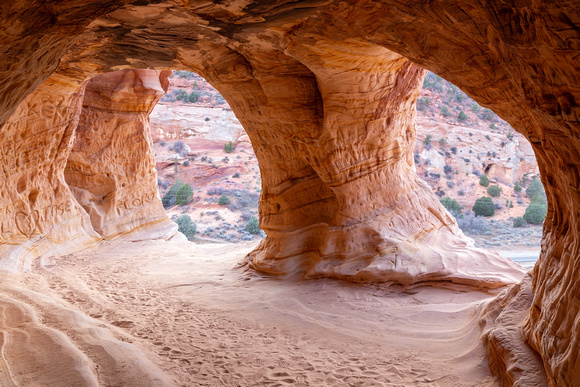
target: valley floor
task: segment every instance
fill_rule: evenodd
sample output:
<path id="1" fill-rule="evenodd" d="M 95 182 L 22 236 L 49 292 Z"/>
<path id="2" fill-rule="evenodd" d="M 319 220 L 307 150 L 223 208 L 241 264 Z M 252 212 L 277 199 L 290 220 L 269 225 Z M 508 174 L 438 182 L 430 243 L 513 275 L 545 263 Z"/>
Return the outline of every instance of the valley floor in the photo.
<path id="1" fill-rule="evenodd" d="M 236 266 L 254 246 L 255 242 L 235 244 L 203 244 L 176 241 L 162 242 L 106 243 L 95 250 L 44 262 L 32 272 L 3 278 L 0 287 L 0 386 L 262 386 L 496 386 L 497 382 L 489 373 L 477 325 L 479 310 L 493 294 L 455 291 L 425 287 L 407 291 L 383 285 L 358 285 L 328 280 L 295 281 L 261 276 Z"/>

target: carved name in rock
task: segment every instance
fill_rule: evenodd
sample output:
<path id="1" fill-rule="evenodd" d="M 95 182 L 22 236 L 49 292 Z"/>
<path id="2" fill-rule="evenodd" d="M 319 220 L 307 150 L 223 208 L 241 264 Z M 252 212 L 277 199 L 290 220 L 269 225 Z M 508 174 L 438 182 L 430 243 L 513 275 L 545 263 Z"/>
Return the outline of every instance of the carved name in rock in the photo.
<path id="1" fill-rule="evenodd" d="M 579 344 L 580 284 L 578 280 L 580 127 L 578 50 L 580 9 L 575 2 L 543 1 L 525 5 L 487 2 L 421 2 L 408 5 L 397 1 L 317 2 L 209 2 L 200 9 L 197 4 L 165 2 L 129 4 L 106 1 L 51 7 L 53 2 L 15 2 L 0 15 L 3 25 L 12 25 L 16 14 L 19 30 L 0 33 L 4 53 L 0 75 L 11 82 L 1 88 L 0 140 L 3 145 L 0 169 L 3 173 L 2 214 L 2 266 L 16 267 L 13 251 L 25 249 L 42 234 L 79 235 L 74 244 L 89 246 L 80 236 L 93 239 L 92 225 L 107 231 L 107 221 L 125 217 L 104 203 L 91 219 L 72 197 L 62 175 L 68 154 L 58 157 L 56 149 L 70 150 L 73 128 L 59 119 L 37 138 L 28 134 L 37 115 L 57 114 L 74 122 L 76 115 L 57 108 L 81 102 L 75 95 L 94 73 L 126 68 L 192 69 L 212 82 L 226 98 L 251 137 L 262 172 L 261 222 L 268 236 L 248 259 L 251 265 L 264 271 L 280 274 L 296 273 L 363 280 L 384 280 L 407 284 L 446 281 L 491 288 L 512 281 L 518 270 L 496 257 L 473 269 L 474 257 L 491 258 L 468 244 L 453 221 L 413 173 L 409 154 L 414 137 L 413 107 L 422 71 L 408 59 L 455 83 L 480 104 L 492 109 L 531 141 L 538 160 L 549 203 L 540 260 L 528 280 L 519 285 L 526 296 L 505 293 L 494 307 L 525 310 L 525 319 L 514 310 L 508 329 L 496 313 L 488 313 L 486 336 L 492 366 L 505 385 L 542 378 L 538 361 L 517 363 L 524 368 L 514 374 L 514 360 L 523 347 L 513 343 L 524 340 L 540 355 L 548 384 L 566 386 L 580 379 Z M 72 202 L 68 223 L 41 220 L 45 207 Z M 85 208 L 101 193 L 87 182 Z M 106 183 L 115 196 L 124 172 Z M 126 196 L 114 203 L 132 203 L 137 197 Z M 45 110 L 34 106 L 44 100 L 51 101 Z M 509 332 L 513 341 L 500 339 L 502 332 Z M 53 72 L 57 67 L 61 77 L 56 84 Z M 31 258 L 44 250 L 28 251 Z M 42 21 L 52 14 L 51 24 Z M 111 236 L 119 233 L 112 225 Z M 37 165 L 46 169 L 37 174 Z"/>
<path id="2" fill-rule="evenodd" d="M 168 85 L 168 71 L 159 72 L 146 70 L 124 70 L 96 76 L 87 85 L 83 102 L 83 107 L 76 132 L 75 143 L 70 155 L 64 172 L 67 183 L 76 199 L 89 215 L 94 229 L 105 239 L 119 236 L 156 223 L 167 223 L 168 219 L 160 201 L 157 186 L 157 177 L 148 117 L 154 106 L 165 92 Z"/>

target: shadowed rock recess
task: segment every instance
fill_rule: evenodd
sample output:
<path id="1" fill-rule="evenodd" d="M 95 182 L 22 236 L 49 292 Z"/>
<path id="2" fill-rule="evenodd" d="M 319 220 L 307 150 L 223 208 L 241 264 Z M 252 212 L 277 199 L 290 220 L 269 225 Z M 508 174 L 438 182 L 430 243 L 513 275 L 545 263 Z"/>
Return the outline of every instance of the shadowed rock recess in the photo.
<path id="1" fill-rule="evenodd" d="M 0 267 L 12 271 L 27 270 L 35 259 L 86 249 L 110 238 L 165 239 L 175 236 L 176 228 L 163 211 L 157 191 L 148 115 L 167 87 L 168 69 L 195 71 L 213 84 L 227 100 L 251 139 L 261 170 L 260 224 L 267 236 L 247 258 L 249 267 L 270 274 L 387 282 L 409 286 L 425 284 L 496 288 L 522 280 L 523 270 L 497 255 L 474 248 L 428 187 L 414 174 L 415 103 L 426 68 L 456 84 L 481 105 L 490 108 L 532 142 L 549 202 L 541 255 L 537 265 L 522 282 L 503 293 L 485 310 L 481 325 L 491 367 L 504 385 L 531 385 L 572 386 L 580 381 L 580 285 L 578 268 L 580 252 L 580 160 L 579 89 L 580 8 L 575 1 L 540 1 L 528 4 L 466 0 L 458 2 L 339 1 L 132 1 L 128 0 L 30 1 L 17 0 L 0 4 L 0 43 L 3 55 L 0 64 L 0 183 Z"/>

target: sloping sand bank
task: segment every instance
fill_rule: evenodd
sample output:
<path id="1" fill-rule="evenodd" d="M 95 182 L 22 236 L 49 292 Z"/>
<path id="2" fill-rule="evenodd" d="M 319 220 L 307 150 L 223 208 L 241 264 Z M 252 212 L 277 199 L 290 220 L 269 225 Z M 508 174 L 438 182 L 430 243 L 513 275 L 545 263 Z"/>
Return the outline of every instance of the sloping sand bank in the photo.
<path id="1" fill-rule="evenodd" d="M 188 242 L 162 242 L 106 243 L 95 250 L 44 262 L 31 273 L 2 278 L 0 289 L 0 386 L 41 386 L 254 386 L 496 386 L 496 381 L 489 373 L 482 346 L 478 338 L 478 310 L 493 294 L 455 291 L 426 287 L 407 292 L 381 285 L 354 285 L 331 280 L 296 281 L 262 277 L 235 267 L 255 244 L 198 245 Z"/>

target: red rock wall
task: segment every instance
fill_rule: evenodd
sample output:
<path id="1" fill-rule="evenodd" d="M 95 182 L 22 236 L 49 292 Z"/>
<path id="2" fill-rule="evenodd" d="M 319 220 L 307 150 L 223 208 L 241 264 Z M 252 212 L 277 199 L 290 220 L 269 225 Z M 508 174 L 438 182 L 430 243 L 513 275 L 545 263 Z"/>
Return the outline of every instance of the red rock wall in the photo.
<path id="1" fill-rule="evenodd" d="M 11 270 L 23 270 L 29 268 L 33 259 L 47 253 L 62 254 L 78 245 L 90 248 L 98 239 L 98 235 L 92 230 L 88 217 L 72 197 L 64 178 L 63 172 L 74 138 L 75 129 L 78 122 L 85 85 L 55 74 L 22 102 L 0 132 L 0 157 L 2 190 L 0 190 L 0 267 Z"/>
<path id="2" fill-rule="evenodd" d="M 266 271 L 286 273 L 306 271 L 310 275 L 369 278 L 368 273 L 406 283 L 437 278 L 474 279 L 488 270 L 464 264 L 462 239 L 448 215 L 441 211 L 435 198 L 421 194 L 421 183 L 408 178 L 405 158 L 411 122 L 403 115 L 412 108 L 415 92 L 412 87 L 392 87 L 398 74 L 408 73 L 410 86 L 419 74 L 394 57 L 387 76 L 380 56 L 368 67 L 370 58 L 385 47 L 457 84 L 481 105 L 492 109 L 532 142 L 548 194 L 549 208 L 540 260 L 531 275 L 532 302 L 522 336 L 540 354 L 551 385 L 573 385 L 580 377 L 577 343 L 580 317 L 578 265 L 580 238 L 578 210 L 580 116 L 578 78 L 579 7 L 575 2 L 553 1 L 521 3 L 461 1 L 443 2 L 356 1 L 325 4 L 313 1 L 256 2 L 244 7 L 236 3 L 210 2 L 202 6 L 164 2 L 127 6 L 110 13 L 119 3 L 104 1 L 55 6 L 56 2 L 13 2 L 1 7 L 2 37 L 2 79 L 10 80 L 1 86 L 0 126 L 11 116 L 12 129 L 2 128 L 3 143 L 33 144 L 33 137 L 27 134 L 26 111 L 38 109 L 32 96 L 14 110 L 57 66 L 72 79 L 84 80 L 90 73 L 122 68 L 165 68 L 192 69 L 210 79 L 231 104 L 253 140 L 263 176 L 262 222 L 269 236 L 251 258 L 252 265 Z M 29 165 L 55 165 L 55 172 L 39 174 L 54 183 L 30 195 L 33 184 L 18 185 L 19 178 L 32 170 L 3 148 L 5 194 L 2 200 L 7 233 L 1 249 L 7 253 L 35 238 L 30 232 L 30 214 L 57 196 L 64 198 L 60 160 L 42 153 L 63 143 L 53 140 L 53 146 L 40 145 L 30 158 Z M 396 252 L 388 247 L 400 247 L 407 257 L 437 257 L 420 263 L 412 258 L 409 269 L 393 270 Z M 71 106 L 80 83 L 70 89 L 63 83 L 64 100 L 52 102 L 57 106 Z M 509 355 L 492 360 L 496 370 L 511 368 Z M 363 137 L 381 127 L 385 130 L 384 143 Z M 317 42 L 322 38 L 336 42 L 331 49 Z M 392 114 L 392 121 L 374 117 L 377 112 Z M 494 273 L 481 282 L 499 284 Z M 377 188 L 385 184 L 393 191 L 392 197 Z M 46 84 L 46 98 L 59 93 Z M 16 212 L 20 213 L 22 233 L 16 225 Z M 60 128 L 58 138 L 66 140 L 66 130 Z M 389 89 L 402 91 L 389 99 Z M 509 347 L 489 354 L 509 353 Z M 82 228 L 81 214 L 76 229 Z M 506 341 L 490 340 L 501 346 Z"/>
<path id="3" fill-rule="evenodd" d="M 124 70 L 96 76 L 87 85 L 83 102 L 83 106 L 75 136 L 75 144 L 70 155 L 64 172 L 66 181 L 74 196 L 90 217 L 93 228 L 100 236 L 106 239 L 119 236 L 159 222 L 168 222 L 167 216 L 160 200 L 157 184 L 157 175 L 148 118 L 152 109 L 167 89 L 169 71 L 159 72 L 147 70 Z"/>

